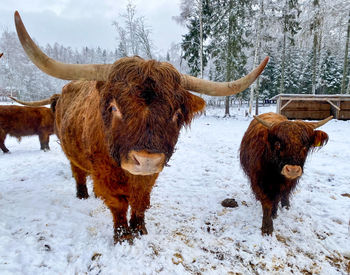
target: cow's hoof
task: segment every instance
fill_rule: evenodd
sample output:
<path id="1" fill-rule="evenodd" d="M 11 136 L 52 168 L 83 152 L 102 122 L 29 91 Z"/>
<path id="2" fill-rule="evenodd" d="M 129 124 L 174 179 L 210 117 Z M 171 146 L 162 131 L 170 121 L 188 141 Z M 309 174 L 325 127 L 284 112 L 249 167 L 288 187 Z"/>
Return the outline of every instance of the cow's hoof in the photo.
<path id="1" fill-rule="evenodd" d="M 262 226 L 261 231 L 263 236 L 264 235 L 272 235 L 273 230 L 273 226 Z"/>
<path id="2" fill-rule="evenodd" d="M 87 199 L 89 197 L 88 192 L 86 185 L 77 185 L 77 191 L 76 196 L 80 199 Z"/>
<path id="3" fill-rule="evenodd" d="M 134 235 L 127 229 L 126 229 L 123 227 L 119 227 L 114 230 L 114 244 L 121 244 L 124 242 L 128 242 L 131 246 L 133 243 Z"/>
<path id="4" fill-rule="evenodd" d="M 149 234 L 148 233 L 148 232 L 145 226 L 145 224 L 140 224 L 142 225 L 139 225 L 135 227 L 132 228 L 132 230 L 133 234 L 137 237 L 140 236 Z"/>

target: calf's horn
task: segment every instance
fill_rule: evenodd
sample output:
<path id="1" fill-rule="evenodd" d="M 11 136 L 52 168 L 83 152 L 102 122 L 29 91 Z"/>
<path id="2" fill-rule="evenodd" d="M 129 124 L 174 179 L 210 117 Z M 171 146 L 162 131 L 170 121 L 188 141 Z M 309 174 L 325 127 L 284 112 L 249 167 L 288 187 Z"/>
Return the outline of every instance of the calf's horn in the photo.
<path id="1" fill-rule="evenodd" d="M 273 124 L 264 120 L 259 117 L 255 115 L 253 117 L 260 123 L 269 129 L 271 128 Z"/>
<path id="2" fill-rule="evenodd" d="M 316 129 L 322 126 L 332 119 L 333 117 L 334 116 L 330 116 L 325 119 L 318 122 L 312 122 L 308 123 L 314 128 L 312 129 Z"/>

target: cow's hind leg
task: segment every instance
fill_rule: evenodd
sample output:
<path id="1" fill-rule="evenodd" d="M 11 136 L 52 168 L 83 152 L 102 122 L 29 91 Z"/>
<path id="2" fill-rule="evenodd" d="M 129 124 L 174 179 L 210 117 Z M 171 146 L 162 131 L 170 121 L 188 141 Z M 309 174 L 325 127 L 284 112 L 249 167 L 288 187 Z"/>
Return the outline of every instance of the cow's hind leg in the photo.
<path id="1" fill-rule="evenodd" d="M 46 151 L 50 150 L 49 145 L 49 134 L 44 132 L 40 132 L 42 133 L 39 133 L 39 139 L 41 147 L 40 149 L 44 151 Z"/>
<path id="2" fill-rule="evenodd" d="M 85 199 L 89 197 L 87 188 L 86 183 L 86 181 L 87 173 L 73 164 L 74 163 L 71 163 L 71 167 L 73 175 L 76 181 L 76 196 L 80 199 Z"/>
<path id="3" fill-rule="evenodd" d="M 4 153 L 8 153 L 9 151 L 6 147 L 4 143 L 6 136 L 6 134 L 4 130 L 0 128 L 0 147 Z"/>

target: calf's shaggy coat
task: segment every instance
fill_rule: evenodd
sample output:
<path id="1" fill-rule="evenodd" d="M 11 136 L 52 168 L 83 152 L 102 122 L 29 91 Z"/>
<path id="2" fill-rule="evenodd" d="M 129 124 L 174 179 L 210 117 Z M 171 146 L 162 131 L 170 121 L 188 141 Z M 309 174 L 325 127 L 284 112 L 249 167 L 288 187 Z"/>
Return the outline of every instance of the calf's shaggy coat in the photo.
<path id="1" fill-rule="evenodd" d="M 289 197 L 291 192 L 295 187 L 299 179 L 303 172 L 303 167 L 309 151 L 317 147 L 323 146 L 328 140 L 328 136 L 325 132 L 314 129 L 326 123 L 331 117 L 318 123 L 299 121 L 301 120 L 290 121 L 285 117 L 281 115 L 273 113 L 267 113 L 257 116 L 250 124 L 242 140 L 240 147 L 240 160 L 242 168 L 250 180 L 252 190 L 257 200 L 261 202 L 263 213 L 262 227 L 261 228 L 263 234 L 272 234 L 273 230 L 273 223 L 272 218 L 276 218 L 277 214 L 277 208 L 280 201 L 283 207 L 289 207 Z"/>

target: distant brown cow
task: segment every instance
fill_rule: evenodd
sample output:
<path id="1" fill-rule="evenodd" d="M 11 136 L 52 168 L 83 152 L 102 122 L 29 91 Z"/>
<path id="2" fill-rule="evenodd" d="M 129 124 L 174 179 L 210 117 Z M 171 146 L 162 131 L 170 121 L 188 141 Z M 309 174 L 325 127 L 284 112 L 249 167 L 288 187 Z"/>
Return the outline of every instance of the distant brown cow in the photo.
<path id="1" fill-rule="evenodd" d="M 190 93 L 187 89 L 211 95 L 227 95 L 237 93 L 247 88 L 262 71 L 267 62 L 267 58 L 252 72 L 242 79 L 228 83 L 216 83 L 202 80 L 186 75 L 182 75 L 169 63 L 146 60 L 139 57 L 125 57 L 110 65 L 83 65 L 58 63 L 45 55 L 33 42 L 27 33 L 17 12 L 15 16 L 17 32 L 24 49 L 33 62 L 46 73 L 59 78 L 72 80 L 77 79 L 89 81 L 75 81 L 64 86 L 61 96 L 51 104 L 55 109 L 56 132 L 60 140 L 62 148 L 69 160 L 76 182 L 78 198 L 87 198 L 86 177 L 92 175 L 95 194 L 102 198 L 112 212 L 114 223 L 114 242 L 131 241 L 137 234 L 147 234 L 144 218 L 145 211 L 150 205 L 150 194 L 158 175 L 171 157 L 181 129 L 184 125 L 189 125 L 195 115 L 201 113 L 205 105 L 204 100 Z M 127 212 L 129 205 L 131 209 L 131 217 L 128 225 Z"/>
<path id="2" fill-rule="evenodd" d="M 39 135 L 39 139 L 41 146 L 41 150 L 49 150 L 49 136 L 54 133 L 54 116 L 52 112 L 49 108 L 43 107 L 35 107 L 13 106 L 0 106 L 0 147 L 4 153 L 9 152 L 4 143 L 7 134 L 8 134 L 19 139 L 24 136 Z"/>
<path id="3" fill-rule="evenodd" d="M 3 53 L 0 53 L 0 59 L 3 55 Z"/>
<path id="4" fill-rule="evenodd" d="M 240 161 L 243 169 L 249 178 L 251 183 L 251 187 L 257 200 L 261 202 L 263 213 L 262 227 L 261 229 L 263 234 L 272 234 L 273 230 L 273 223 L 272 218 L 277 218 L 277 208 L 280 200 L 283 207 L 289 208 L 289 197 L 290 193 L 295 187 L 303 172 L 303 166 L 309 151 L 317 147 L 323 146 L 328 140 L 328 136 L 324 131 L 314 130 L 329 121 L 332 117 L 319 122 L 290 121 L 284 116 L 273 113 L 266 113 L 256 117 L 250 124 L 242 140 L 240 148 Z"/>

